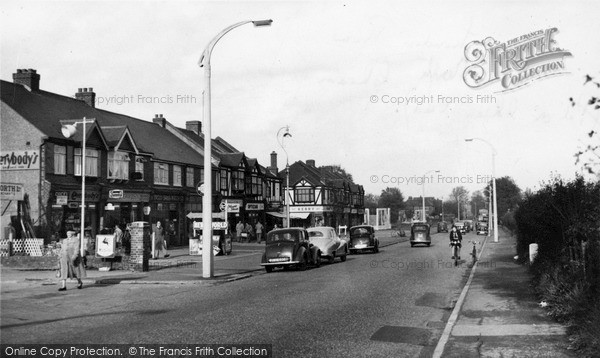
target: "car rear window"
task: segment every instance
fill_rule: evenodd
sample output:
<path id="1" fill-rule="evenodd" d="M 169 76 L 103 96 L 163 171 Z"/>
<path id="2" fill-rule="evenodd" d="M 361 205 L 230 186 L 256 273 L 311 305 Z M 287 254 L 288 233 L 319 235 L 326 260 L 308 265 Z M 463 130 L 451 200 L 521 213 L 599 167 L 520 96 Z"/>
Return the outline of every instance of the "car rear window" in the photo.
<path id="1" fill-rule="evenodd" d="M 366 228 L 355 228 L 351 230 L 350 235 L 354 237 L 365 236 L 366 236 L 370 235 L 371 231 Z"/>
<path id="2" fill-rule="evenodd" d="M 293 242 L 298 241 L 299 237 L 299 232 L 297 231 L 279 231 L 277 232 L 269 232 L 267 235 L 267 242 Z"/>

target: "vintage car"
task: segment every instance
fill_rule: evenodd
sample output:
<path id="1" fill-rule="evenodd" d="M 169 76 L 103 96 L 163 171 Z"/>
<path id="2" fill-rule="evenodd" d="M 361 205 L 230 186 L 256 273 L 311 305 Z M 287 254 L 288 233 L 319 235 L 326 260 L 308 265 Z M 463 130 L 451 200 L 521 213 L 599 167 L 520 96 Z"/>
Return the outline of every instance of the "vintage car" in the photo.
<path id="1" fill-rule="evenodd" d="M 449 229 L 448 227 L 448 223 L 444 221 L 441 221 L 437 223 L 437 232 L 444 232 L 448 233 Z"/>
<path id="2" fill-rule="evenodd" d="M 461 221 L 458 221 L 454 223 L 454 226 L 456 226 L 457 230 L 461 232 L 461 234 L 466 234 L 466 227 L 465 223 Z"/>
<path id="3" fill-rule="evenodd" d="M 275 267 L 294 267 L 303 270 L 307 268 L 307 266 L 312 265 L 319 267 L 321 262 L 320 251 L 317 246 L 310 243 L 309 234 L 304 228 L 287 228 L 272 230 L 267 234 L 265 251 L 262 257 L 261 266 L 264 266 L 267 273 L 271 272 Z"/>
<path id="4" fill-rule="evenodd" d="M 431 244 L 430 227 L 427 223 L 413 223 L 411 227 L 410 245 L 412 247 L 417 244 L 424 244 L 428 246 L 432 245 Z"/>
<path id="5" fill-rule="evenodd" d="M 346 260 L 348 252 L 347 242 L 339 237 L 334 228 L 330 227 L 315 227 L 313 228 L 308 228 L 307 231 L 309 235 L 309 241 L 320 250 L 320 257 L 328 259 L 329 263 L 333 263 L 336 257 L 339 257 L 342 262 Z"/>
<path id="6" fill-rule="evenodd" d="M 480 221 L 481 222 L 477 222 L 476 229 L 476 234 L 479 235 L 479 234 L 488 235 L 489 228 L 488 226 L 488 222 Z"/>
<path id="7" fill-rule="evenodd" d="M 375 236 L 375 231 L 373 226 L 369 225 L 360 225 L 351 227 L 349 235 L 350 239 L 348 244 L 350 253 L 355 253 L 359 251 L 367 250 L 371 250 L 375 253 L 379 253 L 379 240 Z"/>
<path id="8" fill-rule="evenodd" d="M 474 225 L 472 220 L 465 220 L 463 221 L 465 224 L 465 230 L 467 233 L 474 230 Z"/>

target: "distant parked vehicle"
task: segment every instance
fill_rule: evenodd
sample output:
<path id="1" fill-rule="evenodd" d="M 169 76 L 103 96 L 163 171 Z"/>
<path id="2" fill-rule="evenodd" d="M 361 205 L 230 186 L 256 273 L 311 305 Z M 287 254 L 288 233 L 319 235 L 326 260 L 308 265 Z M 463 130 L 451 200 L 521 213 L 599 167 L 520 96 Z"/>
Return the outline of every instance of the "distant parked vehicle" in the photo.
<path id="1" fill-rule="evenodd" d="M 437 223 L 437 232 L 444 232 L 448 233 L 449 231 L 448 227 L 448 223 L 444 221 L 441 221 Z"/>
<path id="2" fill-rule="evenodd" d="M 333 263 L 336 257 L 339 257 L 342 262 L 346 261 L 348 250 L 347 242 L 340 238 L 333 227 L 315 227 L 307 229 L 309 236 L 310 243 L 317 247 L 320 251 L 320 257 L 328 259 L 329 263 Z"/>
<path id="3" fill-rule="evenodd" d="M 474 230 L 474 227 L 473 220 L 465 220 L 463 221 L 465 224 L 465 230 L 467 233 Z"/>
<path id="4" fill-rule="evenodd" d="M 489 227 L 488 222 L 482 221 L 477 223 L 476 233 L 477 235 L 481 234 L 484 235 L 488 235 L 489 229 Z"/>
<path id="5" fill-rule="evenodd" d="M 355 253 L 359 251 L 367 250 L 371 250 L 375 253 L 379 252 L 379 240 L 375 236 L 375 231 L 373 226 L 369 225 L 360 225 L 358 226 L 354 226 L 350 228 L 350 234 L 349 249 L 350 253 Z"/>
<path id="6" fill-rule="evenodd" d="M 461 233 L 462 234 L 466 234 L 466 227 L 465 223 L 461 221 L 458 221 L 454 223 L 454 227 L 455 225 L 458 231 L 459 230 Z"/>
<path id="7" fill-rule="evenodd" d="M 424 244 L 428 246 L 432 245 L 431 244 L 430 227 L 427 223 L 414 223 L 411 227 L 411 232 L 410 243 L 411 247 L 417 244 Z"/>
<path id="8" fill-rule="evenodd" d="M 311 244 L 309 238 L 309 233 L 303 228 L 274 229 L 267 234 L 265 252 L 262 257 L 261 265 L 264 266 L 267 273 L 271 272 L 275 267 L 294 267 L 303 270 L 307 268 L 307 266 L 312 265 L 319 267 L 321 262 L 320 251 L 317 246 Z"/>

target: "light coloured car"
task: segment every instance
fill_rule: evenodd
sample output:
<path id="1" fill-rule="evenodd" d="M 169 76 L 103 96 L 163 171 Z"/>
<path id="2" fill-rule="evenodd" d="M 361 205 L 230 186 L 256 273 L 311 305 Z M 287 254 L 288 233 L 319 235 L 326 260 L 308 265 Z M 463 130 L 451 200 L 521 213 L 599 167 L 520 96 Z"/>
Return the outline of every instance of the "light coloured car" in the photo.
<path id="1" fill-rule="evenodd" d="M 336 257 L 339 257 L 342 262 L 346 261 L 348 251 L 347 242 L 340 238 L 333 227 L 316 227 L 307 229 L 309 236 L 310 243 L 315 246 L 320 250 L 320 254 L 322 258 L 326 258 L 330 263 L 334 262 Z"/>

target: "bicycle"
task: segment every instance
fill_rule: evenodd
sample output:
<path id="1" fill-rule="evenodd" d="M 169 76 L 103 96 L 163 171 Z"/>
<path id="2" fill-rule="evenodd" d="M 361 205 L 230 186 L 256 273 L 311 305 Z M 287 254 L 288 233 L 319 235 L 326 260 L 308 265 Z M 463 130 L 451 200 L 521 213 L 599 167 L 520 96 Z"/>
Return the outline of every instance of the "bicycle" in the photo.
<path id="1" fill-rule="evenodd" d="M 452 244 L 451 242 L 453 256 L 452 256 L 454 260 L 454 266 L 458 266 L 458 265 L 460 258 L 458 254 L 459 250 L 458 242 L 457 244 Z"/>

